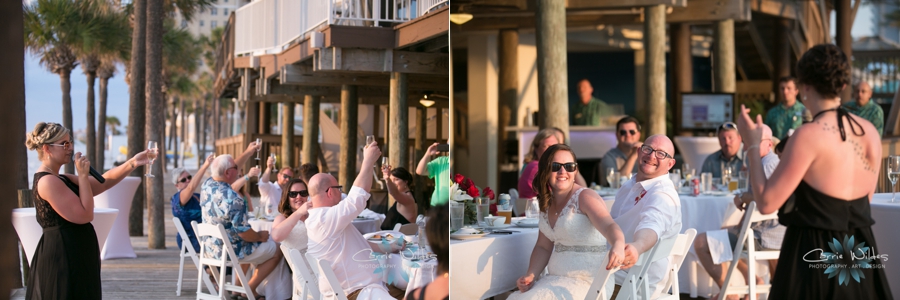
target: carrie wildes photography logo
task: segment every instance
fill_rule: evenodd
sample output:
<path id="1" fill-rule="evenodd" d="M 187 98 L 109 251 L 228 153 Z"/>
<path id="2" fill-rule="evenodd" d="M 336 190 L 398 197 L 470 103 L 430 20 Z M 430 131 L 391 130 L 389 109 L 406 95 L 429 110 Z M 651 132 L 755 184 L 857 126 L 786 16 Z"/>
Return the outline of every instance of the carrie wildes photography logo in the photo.
<path id="1" fill-rule="evenodd" d="M 847 285 L 851 280 L 847 277 L 852 277 L 856 282 L 860 282 L 861 279 L 865 279 L 862 269 L 884 268 L 884 265 L 880 263 L 873 263 L 874 260 L 888 261 L 888 254 L 877 255 L 874 248 L 865 245 L 865 241 L 856 245 L 854 235 L 849 236 L 845 235 L 842 243 L 835 238 L 827 244 L 832 252 L 827 252 L 820 248 L 813 249 L 804 255 L 803 260 L 807 262 L 814 263 L 809 265 L 810 268 L 825 268 L 824 273 L 829 275 L 828 278 L 838 277 L 839 285 Z"/>
<path id="2" fill-rule="evenodd" d="M 377 246 L 381 249 L 381 253 L 373 251 L 373 249 L 362 249 L 353 255 L 352 259 L 357 262 L 362 262 L 369 263 L 364 266 L 373 269 L 373 273 L 382 275 L 385 283 L 392 284 L 396 281 L 405 282 L 409 282 L 409 276 L 407 272 L 402 269 L 402 265 L 411 268 L 418 268 L 422 267 L 418 262 L 433 258 L 437 255 L 425 253 L 417 247 L 406 247 L 402 239 L 396 239 L 393 243 L 384 238 L 382 240 Z M 402 249 L 399 254 L 400 258 L 399 265 L 391 264 L 391 257 L 399 255 L 391 253 L 393 249 Z M 401 268 L 398 272 L 391 269 Z M 399 275 L 399 279 L 395 277 Z"/>

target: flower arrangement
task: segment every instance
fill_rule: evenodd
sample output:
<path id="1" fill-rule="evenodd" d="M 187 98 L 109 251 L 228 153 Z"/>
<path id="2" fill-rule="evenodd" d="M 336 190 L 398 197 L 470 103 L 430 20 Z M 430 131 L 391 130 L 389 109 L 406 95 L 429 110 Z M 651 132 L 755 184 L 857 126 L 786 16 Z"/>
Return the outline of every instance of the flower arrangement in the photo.
<path id="1" fill-rule="evenodd" d="M 474 199 L 478 197 L 489 198 L 492 203 L 496 194 L 488 187 L 486 187 L 479 192 L 479 189 L 470 178 L 468 178 L 461 174 L 456 174 L 454 177 L 454 183 L 450 188 L 450 200 L 455 202 L 464 204 L 466 208 L 465 211 L 465 223 L 470 224 L 476 223 L 477 213 Z M 490 209 L 490 213 L 496 214 L 496 204 L 491 203 Z"/>

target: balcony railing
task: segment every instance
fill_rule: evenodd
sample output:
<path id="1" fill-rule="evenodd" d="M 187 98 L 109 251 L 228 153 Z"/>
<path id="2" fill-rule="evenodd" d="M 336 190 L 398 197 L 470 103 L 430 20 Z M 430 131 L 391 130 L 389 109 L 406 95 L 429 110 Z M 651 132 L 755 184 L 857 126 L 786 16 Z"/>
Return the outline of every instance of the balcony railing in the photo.
<path id="1" fill-rule="evenodd" d="M 256 55 L 281 52 L 292 42 L 325 25 L 370 26 L 381 26 L 406 22 L 448 4 L 448 0 L 258 0 L 244 6 L 236 11 L 235 38 L 234 55 L 252 54 Z"/>

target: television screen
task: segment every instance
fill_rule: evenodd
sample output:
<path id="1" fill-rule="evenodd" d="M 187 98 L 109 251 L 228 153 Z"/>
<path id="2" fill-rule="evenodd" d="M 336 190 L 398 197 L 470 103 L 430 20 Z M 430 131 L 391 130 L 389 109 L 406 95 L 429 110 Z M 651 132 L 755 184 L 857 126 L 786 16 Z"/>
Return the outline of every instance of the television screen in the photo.
<path id="1" fill-rule="evenodd" d="M 713 129 L 725 122 L 733 122 L 734 100 L 734 94 L 726 93 L 684 93 L 681 99 L 682 106 L 681 125 L 682 129 Z"/>

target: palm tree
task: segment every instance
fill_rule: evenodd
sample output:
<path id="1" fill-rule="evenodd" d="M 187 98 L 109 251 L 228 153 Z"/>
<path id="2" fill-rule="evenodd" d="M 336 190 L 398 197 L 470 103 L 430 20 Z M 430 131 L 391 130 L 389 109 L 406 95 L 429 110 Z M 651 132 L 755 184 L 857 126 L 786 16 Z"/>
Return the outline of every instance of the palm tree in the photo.
<path id="1" fill-rule="evenodd" d="M 129 66 L 126 70 L 126 80 L 129 84 L 130 91 L 129 110 L 129 117 L 127 130 L 128 142 L 128 156 L 131 157 L 145 149 L 145 87 L 144 83 L 146 62 L 146 33 L 147 5 L 146 0 L 134 0 L 130 7 L 132 14 L 132 43 L 131 52 L 129 56 L 130 62 Z M 143 185 L 139 185 L 134 196 L 129 214 L 129 236 L 143 236 L 143 221 L 145 193 Z M 130 176 L 142 176 L 144 166 L 133 170 Z"/>
<path id="2" fill-rule="evenodd" d="M 109 79 L 115 75 L 116 69 L 116 65 L 115 60 L 103 60 L 97 71 L 97 75 L 100 79 L 99 88 L 99 108 L 97 132 L 96 149 L 96 165 L 103 169 L 105 161 L 105 138 L 107 133 L 106 128 L 109 123 L 109 119 L 106 114 L 107 106 L 107 90 Z M 111 135 L 116 135 L 113 129 L 110 132 Z"/>

